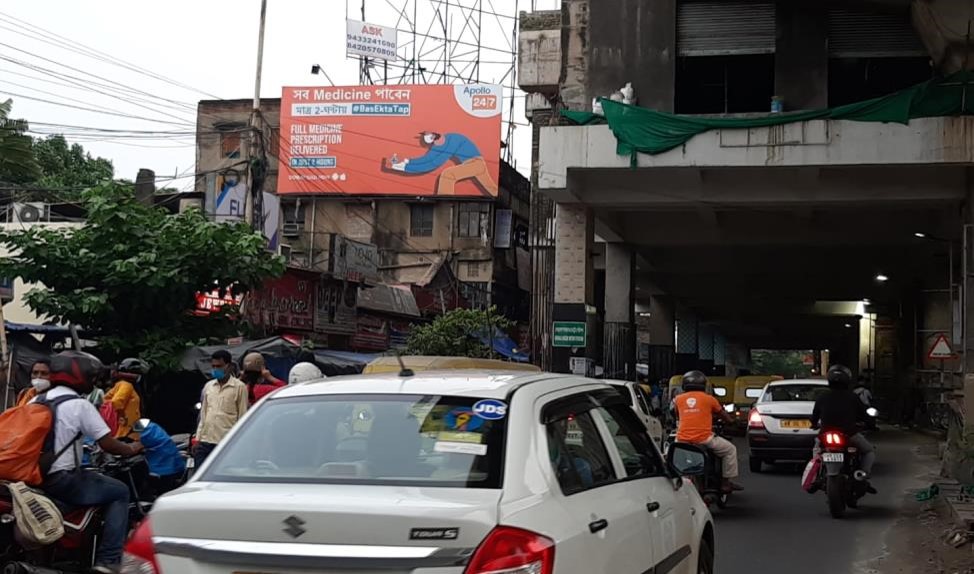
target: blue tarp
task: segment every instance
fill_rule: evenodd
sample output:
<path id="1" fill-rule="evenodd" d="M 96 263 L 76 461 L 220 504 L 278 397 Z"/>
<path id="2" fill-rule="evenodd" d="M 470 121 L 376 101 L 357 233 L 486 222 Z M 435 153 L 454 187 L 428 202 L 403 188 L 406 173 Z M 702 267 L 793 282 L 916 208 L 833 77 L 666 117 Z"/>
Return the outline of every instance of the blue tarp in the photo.
<path id="1" fill-rule="evenodd" d="M 41 325 L 20 323 L 5 321 L 5 327 L 8 333 L 18 332 L 42 334 L 53 334 L 67 336 L 71 336 L 68 327 L 57 325 Z"/>
<path id="2" fill-rule="evenodd" d="M 503 357 L 516 362 L 527 363 L 530 359 L 529 355 L 519 351 L 515 342 L 508 336 L 499 329 L 495 329 L 494 336 L 492 339 L 492 344 L 494 351 Z M 486 345 L 491 346 L 491 341 L 489 341 L 486 332 L 482 332 L 477 336 L 481 342 Z"/>

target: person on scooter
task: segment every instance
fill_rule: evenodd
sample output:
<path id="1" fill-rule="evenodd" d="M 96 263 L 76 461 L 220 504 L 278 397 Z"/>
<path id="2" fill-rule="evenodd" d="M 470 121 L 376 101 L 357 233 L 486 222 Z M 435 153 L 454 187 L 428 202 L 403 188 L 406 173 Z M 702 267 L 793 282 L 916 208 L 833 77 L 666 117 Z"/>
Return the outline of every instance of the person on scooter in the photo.
<path id="1" fill-rule="evenodd" d="M 733 420 L 716 398 L 707 393 L 707 377 L 703 372 L 695 370 L 684 374 L 682 384 L 683 392 L 675 397 L 674 402 L 678 415 L 677 442 L 703 445 L 721 459 L 723 481 L 721 489 L 727 492 L 742 490 L 741 486 L 732 481 L 739 476 L 736 447 L 729 441 L 715 434 L 713 430 L 713 416 L 717 415 L 729 424 Z"/>
<path id="2" fill-rule="evenodd" d="M 840 431 L 848 437 L 849 443 L 857 448 L 861 454 L 861 470 L 865 473 L 864 480 L 868 481 L 875 461 L 875 449 L 860 431 L 859 424 L 871 425 L 873 421 L 865 405 L 851 388 L 853 377 L 851 370 L 843 365 L 835 364 L 830 367 L 827 373 L 829 390 L 819 397 L 814 405 L 811 421 L 813 429 L 825 428 Z M 815 451 L 817 455 L 820 451 L 820 444 L 816 440 Z M 870 485 L 870 493 L 876 493 Z"/>
<path id="3" fill-rule="evenodd" d="M 51 497 L 71 506 L 102 506 L 105 523 L 96 553 L 94 573 L 116 573 L 121 562 L 123 547 L 128 530 L 129 488 L 124 483 L 95 472 L 81 470 L 82 447 L 81 438 L 87 437 L 95 441 L 104 451 L 114 455 L 128 457 L 138 455 L 144 449 L 140 443 L 124 443 L 111 436 L 110 430 L 95 407 L 83 397 L 92 391 L 97 377 L 101 375 L 103 365 L 99 359 L 87 353 L 76 351 L 66 351 L 54 356 L 51 362 L 51 390 L 41 395 L 49 401 L 64 396 L 77 396 L 80 400 L 67 400 L 58 407 L 53 425 L 54 435 L 54 452 L 64 452 L 53 463 L 43 482 L 43 490 Z"/>

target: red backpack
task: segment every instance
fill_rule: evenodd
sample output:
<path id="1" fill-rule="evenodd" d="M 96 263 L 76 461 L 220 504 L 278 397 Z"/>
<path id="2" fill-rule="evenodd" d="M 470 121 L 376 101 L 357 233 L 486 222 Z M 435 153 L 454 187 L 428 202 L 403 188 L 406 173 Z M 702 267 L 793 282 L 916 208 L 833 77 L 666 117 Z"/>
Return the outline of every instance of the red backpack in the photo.
<path id="1" fill-rule="evenodd" d="M 99 410 L 99 413 L 110 430 L 110 436 L 115 437 L 120 425 L 118 415 L 111 402 L 112 401 L 104 401 Z"/>
<path id="2" fill-rule="evenodd" d="M 45 394 L 41 394 L 34 402 L 18 407 L 11 408 L 0 414 L 0 480 L 25 483 L 32 486 L 40 485 L 53 462 L 77 441 L 78 436 L 55 454 L 54 449 L 54 427 L 58 407 L 65 402 L 82 398 L 76 395 L 58 397 L 48 401 Z"/>

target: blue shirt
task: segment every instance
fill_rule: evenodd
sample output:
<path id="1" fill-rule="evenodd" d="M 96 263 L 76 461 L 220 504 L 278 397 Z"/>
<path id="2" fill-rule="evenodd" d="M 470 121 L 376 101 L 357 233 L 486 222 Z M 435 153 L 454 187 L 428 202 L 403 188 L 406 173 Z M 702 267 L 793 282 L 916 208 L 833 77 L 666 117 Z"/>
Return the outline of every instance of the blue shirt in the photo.
<path id="1" fill-rule="evenodd" d="M 433 172 L 448 161 L 453 158 L 462 163 L 472 159 L 481 157 L 479 150 L 471 140 L 462 134 L 451 133 L 444 136 L 442 144 L 432 146 L 424 156 L 409 160 L 404 169 L 405 173 L 421 174 Z"/>
<path id="2" fill-rule="evenodd" d="M 167 476 L 184 473 L 186 467 L 186 463 L 173 439 L 156 423 L 150 423 L 144 431 L 140 433 L 140 441 L 145 447 L 144 455 L 151 473 L 158 476 Z"/>

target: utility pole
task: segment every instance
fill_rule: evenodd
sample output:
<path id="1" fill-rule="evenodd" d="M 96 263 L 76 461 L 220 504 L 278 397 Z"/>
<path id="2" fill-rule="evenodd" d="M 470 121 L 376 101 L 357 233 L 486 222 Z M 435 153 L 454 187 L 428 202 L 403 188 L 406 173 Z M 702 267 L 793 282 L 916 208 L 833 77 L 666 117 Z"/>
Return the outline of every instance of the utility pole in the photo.
<path id="1" fill-rule="evenodd" d="M 262 66 L 267 4 L 267 0 L 262 0 L 260 15 L 255 86 L 253 105 L 249 123 L 250 129 L 250 141 L 248 159 L 248 186 L 247 193 L 251 195 L 245 209 L 250 212 L 247 217 L 249 223 L 256 229 L 263 230 L 262 193 L 263 182 L 266 174 L 266 157 L 261 140 L 263 134 L 260 109 Z"/>

